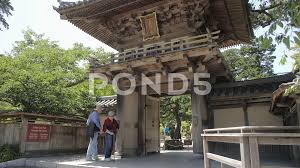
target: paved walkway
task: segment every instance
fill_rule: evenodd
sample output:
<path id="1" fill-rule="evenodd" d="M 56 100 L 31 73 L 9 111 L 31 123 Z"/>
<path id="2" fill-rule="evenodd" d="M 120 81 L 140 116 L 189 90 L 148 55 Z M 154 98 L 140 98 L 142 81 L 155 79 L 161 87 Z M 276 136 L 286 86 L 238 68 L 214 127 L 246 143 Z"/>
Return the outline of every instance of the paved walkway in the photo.
<path id="1" fill-rule="evenodd" d="M 115 168 L 173 168 L 203 168 L 203 162 L 201 158 L 196 156 L 191 152 L 187 151 L 180 151 L 176 152 L 172 151 L 172 152 L 165 151 L 160 154 L 153 154 L 146 157 L 130 158 L 124 158 L 120 160 L 117 157 L 115 161 L 109 162 L 102 161 L 103 157 L 100 157 L 100 161 L 95 162 L 85 161 L 84 155 L 67 156 L 58 157 L 36 158 L 30 160 L 37 161 L 37 163 L 55 163 L 58 165 L 66 165 L 80 167 Z M 41 167 L 43 165 L 33 165 L 31 166 Z M 59 167 L 64 167 L 62 166 L 56 166 Z"/>
<path id="2" fill-rule="evenodd" d="M 49 157 L 35 158 L 25 159 L 21 159 L 14 164 L 18 166 L 9 166 L 12 167 L 24 167 L 47 168 L 108 168 L 203 168 L 203 161 L 200 157 L 195 155 L 190 151 L 163 151 L 159 154 L 155 154 L 144 157 L 116 159 L 115 161 L 109 162 L 102 161 L 103 157 L 100 156 L 100 161 L 93 162 L 89 161 L 85 161 L 85 155 L 79 155 L 65 156 L 67 155 Z M 285 166 L 287 165 L 291 166 L 288 162 L 282 166 L 282 162 L 266 162 L 266 166 L 262 166 L 262 168 L 274 168 L 274 165 L 281 168 L 291 168 Z M 214 162 L 211 168 L 220 168 L 220 164 Z M 0 164 L 0 168 L 5 167 Z M 228 168 L 230 167 L 224 166 L 224 168 Z"/>

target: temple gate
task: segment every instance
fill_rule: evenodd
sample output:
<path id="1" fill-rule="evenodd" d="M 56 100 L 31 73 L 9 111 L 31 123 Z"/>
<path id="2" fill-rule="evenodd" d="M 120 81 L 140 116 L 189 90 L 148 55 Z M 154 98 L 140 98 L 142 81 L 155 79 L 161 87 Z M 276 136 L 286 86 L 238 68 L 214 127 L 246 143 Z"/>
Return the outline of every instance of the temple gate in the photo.
<path id="1" fill-rule="evenodd" d="M 62 19 L 67 20 L 82 30 L 120 52 L 112 56 L 109 62 L 102 63 L 96 59 L 91 60 L 90 72 L 105 74 L 111 80 L 120 73 L 127 73 L 132 75 L 137 82 L 137 88 L 132 94 L 124 96 L 117 95 L 117 114 L 121 121 L 121 128 L 117 138 L 117 152 L 124 155 L 143 155 L 149 152 L 159 151 L 159 97 L 169 95 L 168 90 L 169 74 L 178 73 L 188 77 L 185 81 L 176 79 L 172 81 L 175 89 L 180 89 L 187 84 L 189 89 L 182 94 L 190 94 L 192 98 L 193 151 L 198 154 L 202 154 L 202 142 L 201 131 L 209 126 L 207 97 L 199 95 L 194 92 L 194 73 L 209 73 L 210 77 L 205 80 L 213 85 L 220 83 L 229 82 L 233 80 L 231 73 L 219 49 L 239 44 L 250 42 L 253 35 L 248 16 L 247 0 L 125 0 L 87 0 L 76 3 L 70 2 L 61 2 L 60 7 L 54 9 L 60 14 Z M 143 74 L 154 81 L 157 73 L 161 74 L 161 80 L 158 84 L 161 88 L 161 94 L 157 94 L 153 89 L 149 88 L 146 96 L 142 95 L 141 89 L 142 85 L 141 80 Z M 130 80 L 122 78 L 117 85 L 121 88 L 126 89 L 130 87 Z M 195 88 L 202 89 L 199 85 Z"/>

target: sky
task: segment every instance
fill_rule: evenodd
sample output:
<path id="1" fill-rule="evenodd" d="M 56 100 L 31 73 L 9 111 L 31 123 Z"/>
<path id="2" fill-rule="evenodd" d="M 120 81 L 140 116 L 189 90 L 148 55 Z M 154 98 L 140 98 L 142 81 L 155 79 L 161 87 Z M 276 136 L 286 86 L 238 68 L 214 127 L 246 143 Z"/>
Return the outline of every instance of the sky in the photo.
<path id="1" fill-rule="evenodd" d="M 0 33 L 0 54 L 6 53 L 10 52 L 15 42 L 23 39 L 23 31 L 29 28 L 40 34 L 44 34 L 53 41 L 58 41 L 59 45 L 65 48 L 71 48 L 74 43 L 83 43 L 86 47 L 97 48 L 102 47 L 105 51 L 110 52 L 115 52 L 115 50 L 82 31 L 67 21 L 61 20 L 59 15 L 53 8 L 53 6 L 58 6 L 58 2 L 55 0 L 11 0 L 12 5 L 14 8 L 13 15 L 6 19 L 10 26 L 9 30 L 3 29 Z M 277 57 L 274 63 L 274 72 L 279 73 L 290 72 L 292 69 L 292 64 L 293 62 L 290 58 L 285 65 L 279 65 L 279 62 L 283 53 L 287 52 L 287 55 L 291 55 L 293 53 L 288 51 L 284 45 L 279 45 L 274 55 Z M 255 33 L 259 35 L 263 31 L 256 31 Z M 70 1 L 77 1 L 75 0 L 67 0 Z"/>

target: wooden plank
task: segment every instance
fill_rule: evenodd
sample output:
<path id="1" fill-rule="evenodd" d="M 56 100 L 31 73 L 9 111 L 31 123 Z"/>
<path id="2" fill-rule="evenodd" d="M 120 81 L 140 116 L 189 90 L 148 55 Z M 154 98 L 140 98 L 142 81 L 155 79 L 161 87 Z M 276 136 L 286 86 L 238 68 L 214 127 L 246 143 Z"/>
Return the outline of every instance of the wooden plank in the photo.
<path id="1" fill-rule="evenodd" d="M 249 143 L 249 139 L 245 137 L 241 137 L 240 146 L 241 159 L 242 165 L 241 167 L 244 168 L 251 168 L 250 152 Z"/>
<path id="2" fill-rule="evenodd" d="M 109 67 L 109 71 L 119 71 L 125 69 L 127 69 L 128 66 L 125 64 L 113 64 Z"/>
<path id="3" fill-rule="evenodd" d="M 214 136 L 216 137 L 212 136 L 203 136 L 208 140 L 206 141 L 215 142 L 232 143 L 240 143 L 240 138 L 238 137 L 228 137 Z"/>
<path id="4" fill-rule="evenodd" d="M 241 161 L 229 158 L 223 156 L 210 153 L 208 153 L 206 154 L 209 159 L 225 164 L 236 168 L 240 168 L 242 167 L 242 163 Z"/>
<path id="5" fill-rule="evenodd" d="M 259 152 L 258 139 L 255 137 L 250 137 L 249 140 L 250 150 L 251 164 L 251 168 L 260 168 L 260 156 Z"/>
<path id="6" fill-rule="evenodd" d="M 193 148 L 193 152 L 196 154 L 202 154 L 203 150 L 203 140 L 201 134 L 203 131 L 203 125 L 202 121 L 203 117 L 203 112 L 206 112 L 206 103 L 203 99 L 203 96 L 196 94 L 193 89 L 191 94 L 192 110 L 192 132 Z"/>
<path id="7" fill-rule="evenodd" d="M 300 127 L 298 126 L 247 126 L 243 127 L 238 127 L 222 128 L 210 129 L 206 129 L 203 131 L 207 133 L 211 132 L 215 132 L 232 131 L 239 131 L 243 130 L 244 131 L 249 130 L 253 130 L 253 131 L 257 130 L 261 131 L 265 130 L 265 131 L 282 130 L 300 130 Z"/>
<path id="8" fill-rule="evenodd" d="M 258 137 L 258 144 L 267 145 L 300 145 L 300 137 L 296 138 L 290 137 Z"/>
<path id="9" fill-rule="evenodd" d="M 204 48 L 202 48 L 190 50 L 185 53 L 189 56 L 187 57 L 198 57 L 202 55 L 206 55 L 210 53 L 211 53 L 210 48 L 206 47 Z"/>
<path id="10" fill-rule="evenodd" d="M 152 64 L 156 64 L 157 62 L 156 60 L 158 59 L 154 57 L 148 57 L 150 58 L 146 58 L 142 60 L 137 60 L 130 62 L 131 67 L 135 68 L 138 67 Z"/>
<path id="11" fill-rule="evenodd" d="M 209 147 L 208 142 L 204 136 L 203 141 L 203 148 L 204 162 L 204 168 L 210 168 L 210 162 L 207 156 L 207 153 L 209 153 Z"/>
<path id="12" fill-rule="evenodd" d="M 242 136 L 247 137 L 271 137 L 286 138 L 300 138 L 300 133 L 243 133 Z"/>
<path id="13" fill-rule="evenodd" d="M 160 57 L 162 63 L 163 62 L 168 62 L 173 61 L 180 60 L 184 58 L 183 55 L 183 53 L 181 52 L 175 52 L 177 53 L 172 53 L 164 55 Z"/>
<path id="14" fill-rule="evenodd" d="M 26 151 L 26 138 L 27 138 L 26 136 L 27 134 L 28 120 L 23 114 L 21 118 L 22 118 L 21 130 L 20 135 L 21 133 L 20 138 L 20 144 L 19 149 L 20 147 L 20 153 L 24 154 Z"/>

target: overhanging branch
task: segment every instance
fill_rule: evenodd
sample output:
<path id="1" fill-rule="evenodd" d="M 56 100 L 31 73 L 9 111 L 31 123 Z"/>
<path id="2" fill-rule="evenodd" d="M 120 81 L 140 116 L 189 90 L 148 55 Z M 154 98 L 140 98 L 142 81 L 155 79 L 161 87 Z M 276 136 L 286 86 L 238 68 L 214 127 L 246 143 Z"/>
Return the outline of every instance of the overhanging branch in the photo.
<path id="1" fill-rule="evenodd" d="M 89 79 L 88 77 L 84 77 L 84 78 L 75 82 L 70 83 L 65 87 L 72 87 L 80 84 L 84 82 Z"/>
<path id="2" fill-rule="evenodd" d="M 282 3 L 277 3 L 279 4 L 272 5 L 268 7 L 261 9 L 254 10 L 256 9 L 251 10 L 251 12 L 264 13 L 268 13 L 266 11 L 276 8 L 282 5 Z"/>

